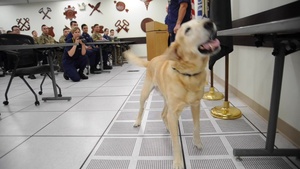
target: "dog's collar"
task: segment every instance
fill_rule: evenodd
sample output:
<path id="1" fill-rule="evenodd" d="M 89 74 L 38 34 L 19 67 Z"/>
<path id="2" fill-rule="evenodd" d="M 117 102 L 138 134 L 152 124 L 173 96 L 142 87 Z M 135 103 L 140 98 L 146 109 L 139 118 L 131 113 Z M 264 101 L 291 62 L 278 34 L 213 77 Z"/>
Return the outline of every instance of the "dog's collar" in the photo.
<path id="1" fill-rule="evenodd" d="M 182 73 L 178 70 L 176 68 L 172 68 L 172 69 L 181 74 L 185 76 L 191 77 L 194 76 L 198 75 L 202 72 L 194 73 L 195 74 Z"/>

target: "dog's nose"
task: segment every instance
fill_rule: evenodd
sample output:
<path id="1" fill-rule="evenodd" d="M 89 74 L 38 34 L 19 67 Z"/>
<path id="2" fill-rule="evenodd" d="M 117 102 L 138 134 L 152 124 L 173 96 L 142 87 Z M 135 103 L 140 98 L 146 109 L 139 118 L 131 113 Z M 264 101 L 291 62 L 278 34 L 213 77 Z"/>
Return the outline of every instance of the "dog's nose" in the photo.
<path id="1" fill-rule="evenodd" d="M 213 22 L 209 21 L 208 20 L 205 24 L 204 22 L 204 28 L 210 31 L 212 31 L 214 27 Z"/>
<path id="2" fill-rule="evenodd" d="M 204 28 L 210 32 L 210 39 L 215 39 L 217 35 L 217 33 L 213 22 L 211 21 L 206 21 L 208 22 L 204 23 Z"/>

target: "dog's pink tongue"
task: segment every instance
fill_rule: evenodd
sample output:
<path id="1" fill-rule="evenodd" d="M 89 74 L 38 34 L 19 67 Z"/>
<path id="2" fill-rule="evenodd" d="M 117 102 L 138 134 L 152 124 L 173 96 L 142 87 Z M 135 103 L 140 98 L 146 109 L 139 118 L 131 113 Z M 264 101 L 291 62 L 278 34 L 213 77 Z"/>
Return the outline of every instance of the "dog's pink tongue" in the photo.
<path id="1" fill-rule="evenodd" d="M 202 45 L 203 48 L 207 50 L 212 50 L 220 46 L 220 43 L 218 39 L 213 39 L 215 40 L 210 40 L 210 41 Z"/>

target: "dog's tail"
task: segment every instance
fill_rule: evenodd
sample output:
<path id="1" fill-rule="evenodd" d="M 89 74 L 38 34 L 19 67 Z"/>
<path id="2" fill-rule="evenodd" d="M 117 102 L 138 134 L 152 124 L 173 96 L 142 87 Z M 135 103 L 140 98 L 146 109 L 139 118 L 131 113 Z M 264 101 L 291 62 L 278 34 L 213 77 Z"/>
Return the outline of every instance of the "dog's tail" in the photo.
<path id="1" fill-rule="evenodd" d="M 139 66 L 143 67 L 147 67 L 148 63 L 148 61 L 139 57 L 132 52 L 131 50 L 128 50 L 124 52 L 124 55 L 126 59 L 127 59 L 129 63 Z"/>

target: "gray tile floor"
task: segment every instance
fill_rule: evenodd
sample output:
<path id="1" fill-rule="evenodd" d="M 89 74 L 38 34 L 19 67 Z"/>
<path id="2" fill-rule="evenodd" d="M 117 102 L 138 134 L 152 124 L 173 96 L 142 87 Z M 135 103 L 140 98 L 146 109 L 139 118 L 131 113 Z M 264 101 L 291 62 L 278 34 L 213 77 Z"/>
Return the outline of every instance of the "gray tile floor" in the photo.
<path id="1" fill-rule="evenodd" d="M 63 96 L 72 96 L 72 101 L 52 101 L 42 102 L 41 97 L 53 96 L 52 86 L 48 78 L 44 86 L 43 95 L 38 97 L 41 103 L 38 107 L 34 105 L 34 97 L 19 78 L 14 78 L 9 95 L 9 106 L 0 105 L 1 118 L 0 123 L 0 169 L 7 169 L 111 169 L 172 169 L 172 154 L 170 137 L 160 117 L 160 112 L 163 106 L 163 99 L 156 90 L 152 92 L 147 102 L 142 124 L 140 128 L 133 128 L 133 123 L 138 111 L 139 101 L 139 94 L 143 84 L 145 69 L 126 64 L 121 67 L 116 67 L 109 73 L 104 73 L 97 75 L 89 75 L 89 79 L 78 83 L 64 80 L 61 73 L 56 76 L 57 82 L 62 89 Z M 259 168 L 266 169 L 295 169 L 300 168 L 300 162 L 294 158 L 278 157 L 243 157 L 241 162 L 232 155 L 233 148 L 261 148 L 265 146 L 267 123 L 251 109 L 232 94 L 230 94 L 229 100 L 242 111 L 244 116 L 237 120 L 226 121 L 213 118 L 210 114 L 211 107 L 222 105 L 223 101 L 201 101 L 201 135 L 204 147 L 201 151 L 197 149 L 192 145 L 192 119 L 188 108 L 184 110 L 179 122 L 185 165 L 186 169 L 235 169 L 255 169 Z M 276 146 L 282 148 L 294 148 L 281 134 L 277 134 L 276 141 Z M 4 101 L 4 95 L 9 76 L 0 78 L 0 96 Z M 28 80 L 38 93 L 42 77 L 38 75 L 36 80 Z M 214 84 L 219 91 L 224 91 L 220 84 Z"/>

